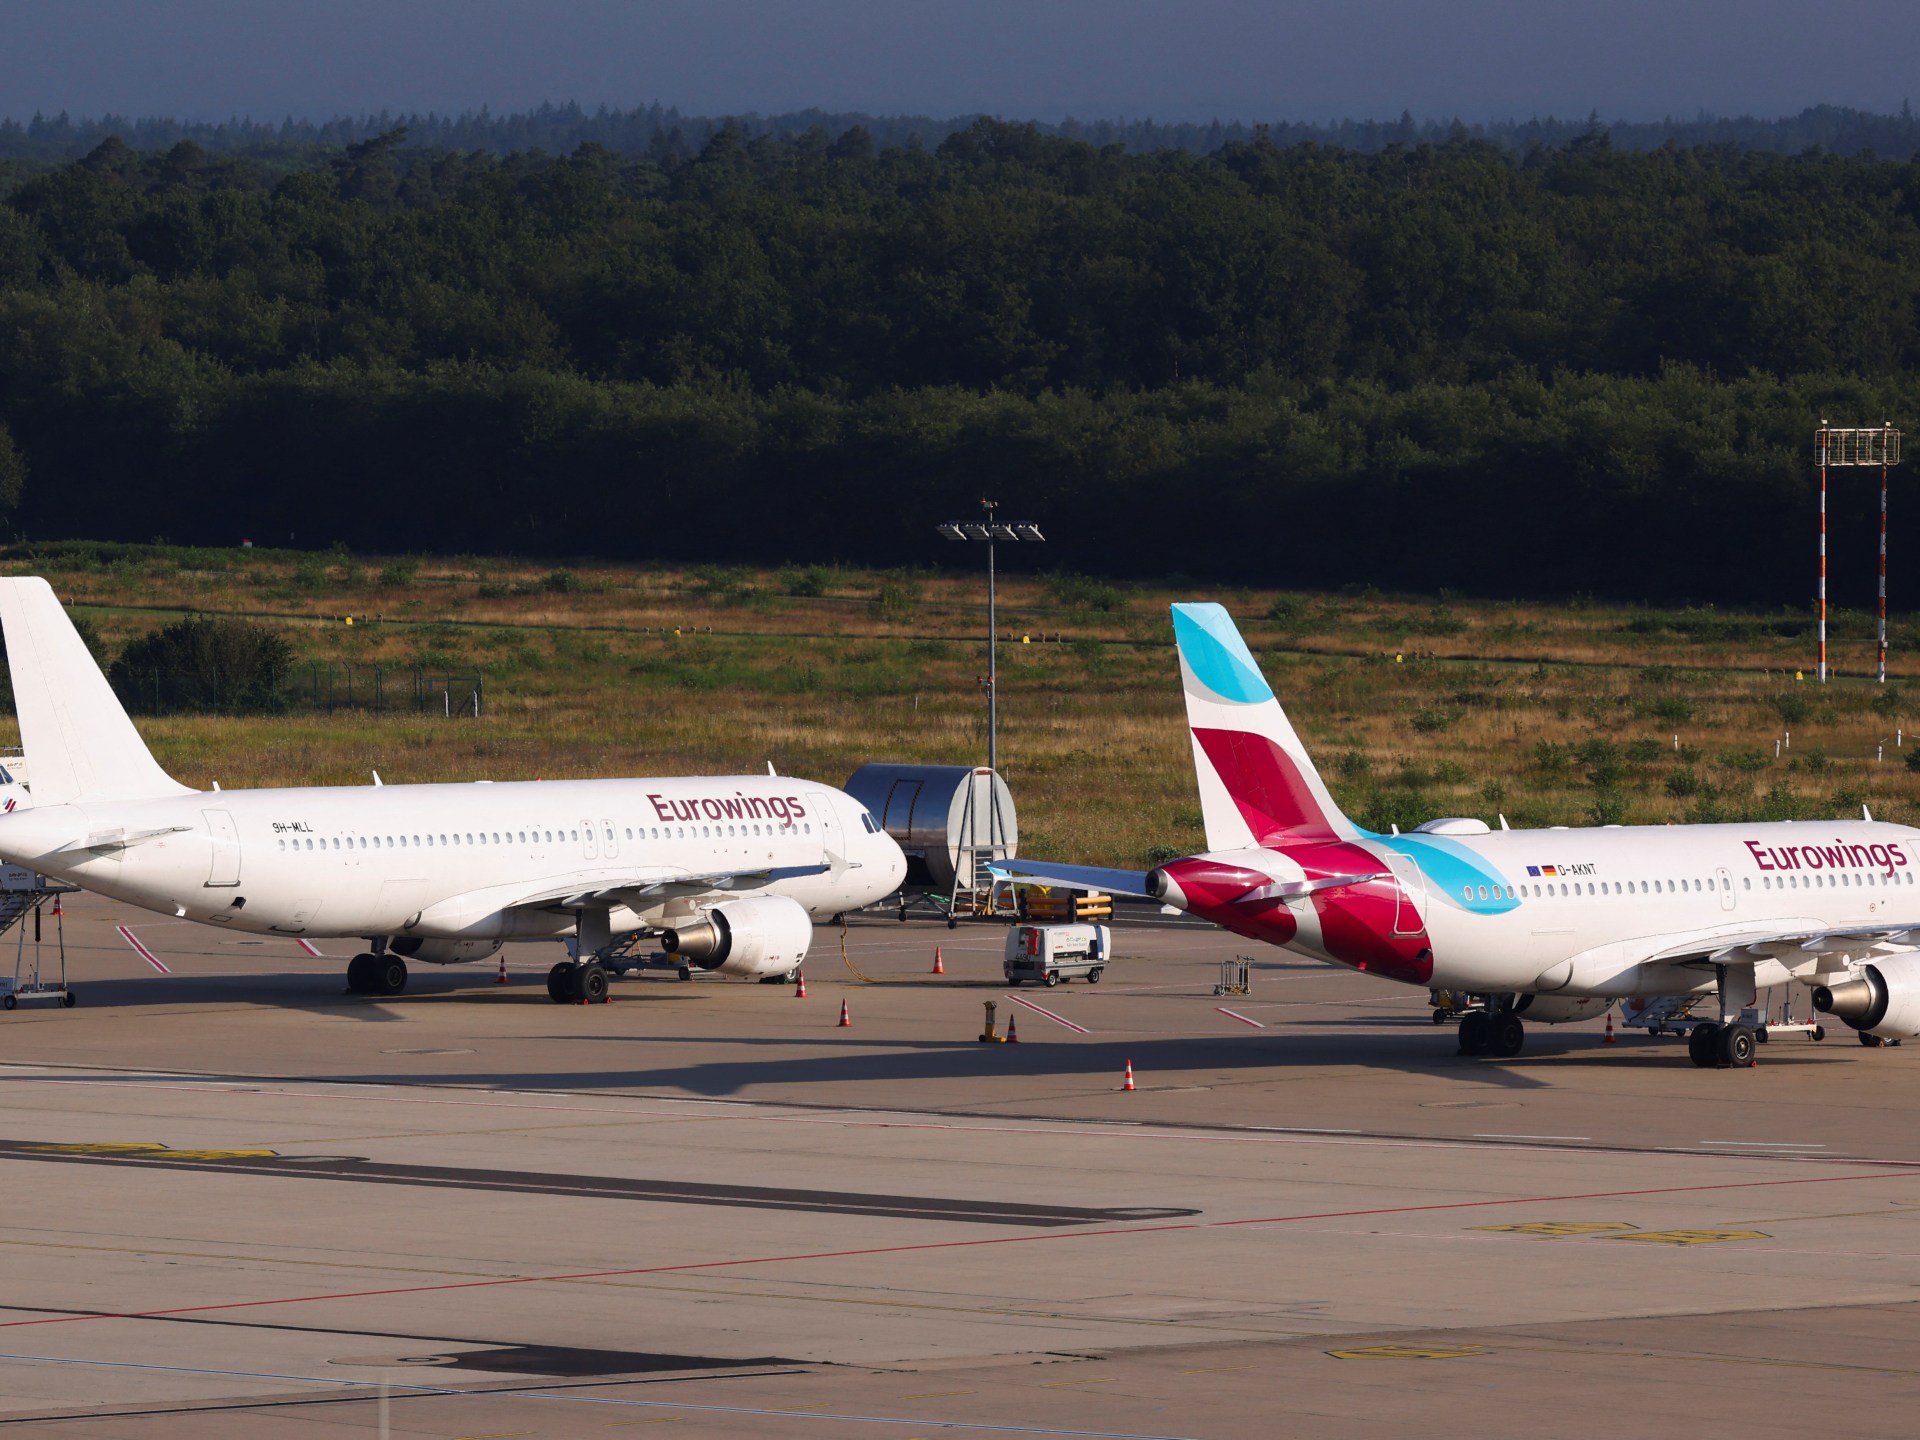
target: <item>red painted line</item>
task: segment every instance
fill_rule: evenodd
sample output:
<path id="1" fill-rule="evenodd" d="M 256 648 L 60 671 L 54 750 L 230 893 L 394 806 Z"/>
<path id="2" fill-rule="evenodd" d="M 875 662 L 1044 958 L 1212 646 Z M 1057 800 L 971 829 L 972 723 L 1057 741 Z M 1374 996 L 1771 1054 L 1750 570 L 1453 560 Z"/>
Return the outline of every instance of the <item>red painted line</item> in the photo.
<path id="1" fill-rule="evenodd" d="M 1226 1007 L 1215 1007 L 1217 1012 L 1255 1028 L 1266 1028 L 1265 1024 Z"/>
<path id="2" fill-rule="evenodd" d="M 1008 994 L 1006 999 L 1043 1015 L 1070 1030 L 1082 1034 L 1090 1034 L 1090 1031 L 1041 1006 L 1016 995 Z"/>
<path id="3" fill-rule="evenodd" d="M 170 974 L 168 967 L 153 954 L 125 925 L 116 927 L 118 932 L 129 945 L 159 973 Z"/>
<path id="4" fill-rule="evenodd" d="M 323 952 L 302 937 L 295 942 L 307 955 L 319 958 L 325 958 Z"/>
<path id="5" fill-rule="evenodd" d="M 0 1329 L 111 1320 L 158 1318 L 260 1307 L 426 1294 L 544 1283 L 564 1283 L 767 1265 L 1061 1241 L 1301 1223 L 1311 1221 L 1470 1210 L 1504 1206 L 1553 1204 L 1802 1185 L 1920 1178 L 1920 1171 L 1881 1172 L 1476 1200 L 1285 1215 L 1221 1221 L 1193 1221 L 1142 1226 L 934 1242 L 582 1272 L 522 1276 L 198 1305 L 134 1312 L 89 1313 L 0 1322 Z"/>

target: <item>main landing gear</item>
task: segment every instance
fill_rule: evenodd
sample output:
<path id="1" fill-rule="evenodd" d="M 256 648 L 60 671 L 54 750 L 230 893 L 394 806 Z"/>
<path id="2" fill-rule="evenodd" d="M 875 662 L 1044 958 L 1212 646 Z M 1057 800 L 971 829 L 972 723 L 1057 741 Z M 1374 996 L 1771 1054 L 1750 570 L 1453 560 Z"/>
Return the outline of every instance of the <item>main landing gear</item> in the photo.
<path id="1" fill-rule="evenodd" d="M 1757 1063 L 1757 1048 L 1763 1035 L 1756 1027 L 1743 1022 L 1742 1015 L 1754 1006 L 1757 993 L 1753 964 L 1720 964 L 1715 966 L 1720 1017 L 1719 1023 L 1708 1022 L 1694 1026 L 1688 1037 L 1689 1057 L 1700 1068 L 1749 1068 Z"/>
<path id="2" fill-rule="evenodd" d="M 402 959 L 386 952 L 382 943 L 379 953 L 363 953 L 355 956 L 349 963 L 346 977 L 349 990 L 356 994 L 377 995 L 396 995 L 404 991 L 408 980 L 408 968 Z"/>
<path id="3" fill-rule="evenodd" d="M 568 960 L 555 964 L 549 971 L 547 987 L 550 998 L 559 1004 L 606 1003 L 609 997 L 608 972 L 594 959 L 583 964 Z"/>
<path id="4" fill-rule="evenodd" d="M 1484 1055 L 1499 1058 L 1510 1058 L 1519 1054 L 1525 1044 L 1525 1026 L 1517 1014 L 1502 1006 L 1482 1011 L 1470 1012 L 1461 1019 L 1458 1030 L 1460 1054 L 1472 1056 Z M 1489 1006 L 1496 1002 L 1490 996 Z"/>

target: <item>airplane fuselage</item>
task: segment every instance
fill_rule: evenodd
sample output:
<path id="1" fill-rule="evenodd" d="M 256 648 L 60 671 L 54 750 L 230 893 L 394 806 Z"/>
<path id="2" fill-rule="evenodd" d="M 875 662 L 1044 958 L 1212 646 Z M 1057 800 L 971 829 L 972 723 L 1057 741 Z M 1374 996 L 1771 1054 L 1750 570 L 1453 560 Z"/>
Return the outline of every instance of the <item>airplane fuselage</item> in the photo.
<path id="1" fill-rule="evenodd" d="M 659 925 L 696 913 L 687 895 L 647 896 L 635 874 L 668 886 L 675 875 L 767 875 L 752 892 L 791 897 L 816 919 L 876 901 L 896 889 L 905 872 L 899 849 L 848 795 L 822 784 L 775 776 L 722 777 L 298 788 L 201 792 L 156 799 L 63 804 L 0 815 L 0 857 L 139 907 L 235 930 L 316 937 L 406 935 L 479 940 L 570 935 L 576 919 L 560 900 L 626 885 L 627 901 L 614 904 L 608 922 L 614 934 Z M 535 895 L 555 897 L 550 904 L 526 904 Z"/>
<path id="2" fill-rule="evenodd" d="M 1497 831 L 1478 834 L 1362 835 L 1195 856 L 1163 867 L 1182 907 L 1248 936 L 1405 983 L 1471 990 L 1621 997 L 1674 994 L 1713 987 L 1713 969 L 1676 960 L 1770 934 L 1884 928 L 1891 919 L 1920 913 L 1920 831 L 1891 823 L 1854 821 Z M 1846 973 L 1843 945 L 1776 945 L 1755 969 L 1760 986 Z M 1247 876 L 1287 883 L 1364 873 L 1380 877 L 1315 893 L 1262 896 Z"/>

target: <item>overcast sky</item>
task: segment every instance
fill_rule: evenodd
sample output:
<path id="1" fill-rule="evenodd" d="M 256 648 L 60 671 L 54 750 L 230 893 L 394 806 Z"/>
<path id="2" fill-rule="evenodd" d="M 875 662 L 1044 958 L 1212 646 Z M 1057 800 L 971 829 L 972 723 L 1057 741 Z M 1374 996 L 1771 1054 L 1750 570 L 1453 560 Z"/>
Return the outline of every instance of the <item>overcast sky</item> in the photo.
<path id="1" fill-rule="evenodd" d="M 523 109 L 547 100 L 626 107 L 659 101 L 699 115 L 818 108 L 943 115 L 985 111 L 1012 117 L 1320 119 L 1398 115 L 1476 120 L 1548 114 L 1648 119 L 1699 112 L 1783 114 L 1817 103 L 1897 110 L 1920 60 L 1920 0 L 1201 0 L 485 0 L 0 0 L 0 116 L 55 113 L 277 118 L 387 110 Z"/>

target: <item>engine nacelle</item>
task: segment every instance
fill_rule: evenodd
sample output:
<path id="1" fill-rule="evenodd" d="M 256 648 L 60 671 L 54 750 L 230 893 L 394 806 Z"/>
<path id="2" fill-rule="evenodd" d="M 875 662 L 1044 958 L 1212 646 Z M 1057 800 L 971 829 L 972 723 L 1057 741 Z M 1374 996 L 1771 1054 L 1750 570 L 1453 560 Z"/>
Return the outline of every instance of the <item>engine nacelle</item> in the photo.
<path id="1" fill-rule="evenodd" d="M 801 966 L 809 947 L 813 930 L 810 914 L 794 900 L 783 896 L 766 896 L 722 903 L 713 907 L 698 922 L 661 932 L 662 948 L 692 967 L 734 976 L 759 977 L 784 974 Z"/>
<path id="2" fill-rule="evenodd" d="M 1855 978 L 1830 986 L 1814 987 L 1811 1001 L 1818 1012 L 1831 1015 L 1857 1030 L 1886 1038 L 1920 1037 L 1920 954 L 1890 956 L 1862 966 Z"/>
<path id="3" fill-rule="evenodd" d="M 1514 1010 L 1531 1023 L 1554 1024 L 1582 1021 L 1599 1017 L 1614 1003 L 1613 997 L 1550 995 L 1531 993 L 1520 996 Z"/>
<path id="4" fill-rule="evenodd" d="M 500 940 L 467 940 L 398 935 L 389 942 L 389 949 L 407 959 L 439 965 L 470 963 L 490 958 L 503 947 Z"/>

